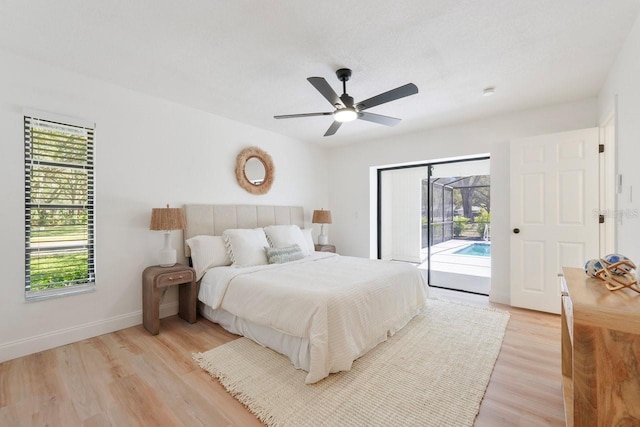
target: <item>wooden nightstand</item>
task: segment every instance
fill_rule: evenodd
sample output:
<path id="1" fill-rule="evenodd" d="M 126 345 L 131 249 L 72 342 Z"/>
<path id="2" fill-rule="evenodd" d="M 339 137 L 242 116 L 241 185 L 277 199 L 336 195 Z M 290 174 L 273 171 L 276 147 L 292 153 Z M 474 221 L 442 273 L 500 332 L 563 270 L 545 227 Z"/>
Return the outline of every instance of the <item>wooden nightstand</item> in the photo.
<path id="1" fill-rule="evenodd" d="M 159 333 L 159 308 L 162 289 L 170 286 L 179 285 L 179 316 L 190 323 L 196 323 L 197 295 L 197 290 L 195 278 L 195 271 L 189 267 L 181 264 L 177 264 L 171 267 L 152 266 L 145 269 L 142 275 L 143 301 L 143 322 L 144 326 L 151 334 L 156 335 Z"/>
<path id="2" fill-rule="evenodd" d="M 325 252 L 329 252 L 336 253 L 336 247 L 333 245 L 324 245 L 316 244 L 315 247 L 315 251 Z"/>

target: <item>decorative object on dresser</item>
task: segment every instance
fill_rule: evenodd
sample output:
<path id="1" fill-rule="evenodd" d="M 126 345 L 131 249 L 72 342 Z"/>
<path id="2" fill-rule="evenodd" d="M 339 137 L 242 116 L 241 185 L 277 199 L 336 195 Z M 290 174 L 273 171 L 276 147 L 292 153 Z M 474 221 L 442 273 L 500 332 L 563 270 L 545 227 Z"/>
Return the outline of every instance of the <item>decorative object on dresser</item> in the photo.
<path id="1" fill-rule="evenodd" d="M 176 264 L 171 267 L 152 266 L 145 269 L 142 275 L 143 299 L 143 322 L 144 326 L 151 334 L 156 335 L 159 333 L 159 307 L 161 298 L 168 287 L 176 285 L 180 285 L 179 292 L 179 316 L 190 323 L 196 323 L 197 291 L 195 270 L 182 264 Z"/>
<path id="2" fill-rule="evenodd" d="M 333 245 L 324 245 L 318 244 L 316 245 L 315 246 L 315 251 L 322 252 L 329 252 L 336 253 L 336 247 Z"/>
<path id="3" fill-rule="evenodd" d="M 259 195 L 266 194 L 270 189 L 274 181 L 275 175 L 274 165 L 271 156 L 263 150 L 254 146 L 243 149 L 237 156 L 235 173 L 239 185 L 249 193 Z"/>
<path id="4" fill-rule="evenodd" d="M 585 277 L 582 269 L 565 267 L 562 282 L 561 340 L 562 344 L 562 376 L 566 419 L 568 426 L 640 426 L 640 329 L 640 295 L 625 289 L 610 293 L 597 278 Z"/>
<path id="5" fill-rule="evenodd" d="M 318 245 L 328 245 L 328 237 L 324 232 L 324 228 L 325 224 L 331 224 L 332 222 L 331 212 L 327 210 L 327 211 L 323 210 L 314 210 L 312 219 L 312 223 L 317 224 L 321 224 L 321 233 L 318 237 Z"/>
<path id="6" fill-rule="evenodd" d="M 585 267 L 585 271 L 587 275 L 604 281 L 607 289 L 611 291 L 621 290 L 619 289 L 627 288 L 640 293 L 640 287 L 635 273 L 636 265 L 630 259 L 623 255 L 615 254 L 610 254 L 601 259 L 592 259 L 586 262 Z"/>
<path id="7" fill-rule="evenodd" d="M 164 231 L 164 245 L 160 253 L 160 266 L 165 267 L 170 267 L 176 264 L 176 250 L 170 246 L 170 230 L 181 230 L 185 229 L 186 225 L 185 217 L 181 208 L 170 208 L 168 203 L 166 208 L 153 208 L 150 223 L 150 230 L 160 230 Z"/>

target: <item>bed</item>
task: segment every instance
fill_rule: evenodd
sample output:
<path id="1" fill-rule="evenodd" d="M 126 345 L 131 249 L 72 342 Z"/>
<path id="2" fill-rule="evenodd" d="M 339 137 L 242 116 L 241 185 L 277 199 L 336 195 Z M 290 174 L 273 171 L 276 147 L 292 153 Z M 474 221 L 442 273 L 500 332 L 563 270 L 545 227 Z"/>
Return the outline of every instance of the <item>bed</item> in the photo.
<path id="1" fill-rule="evenodd" d="M 422 274 L 412 265 L 344 256 L 314 251 L 309 229 L 304 232 L 304 213 L 302 207 L 272 206 L 184 205 L 187 224 L 185 232 L 185 254 L 192 257 L 199 279 L 199 310 L 203 316 L 233 333 L 247 337 L 288 357 L 295 367 L 309 372 L 304 382 L 310 384 L 319 381 L 331 373 L 349 370 L 354 361 L 403 327 L 424 307 L 428 289 Z M 284 249 L 268 250 L 266 254 L 286 252 L 292 247 L 297 258 L 287 262 L 271 264 L 262 260 L 256 265 L 262 243 L 251 242 L 256 251 L 252 252 L 238 244 L 237 236 L 261 239 L 260 232 L 269 237 L 267 245 Z M 208 259 L 213 252 L 220 253 L 228 248 L 234 259 L 223 259 L 224 254 L 218 257 L 219 262 L 209 265 L 201 260 L 203 249 L 195 243 L 205 239 L 218 245 L 210 247 Z M 288 247 L 288 239 L 298 239 L 295 245 Z M 220 235 L 225 235 L 225 247 L 221 243 Z"/>

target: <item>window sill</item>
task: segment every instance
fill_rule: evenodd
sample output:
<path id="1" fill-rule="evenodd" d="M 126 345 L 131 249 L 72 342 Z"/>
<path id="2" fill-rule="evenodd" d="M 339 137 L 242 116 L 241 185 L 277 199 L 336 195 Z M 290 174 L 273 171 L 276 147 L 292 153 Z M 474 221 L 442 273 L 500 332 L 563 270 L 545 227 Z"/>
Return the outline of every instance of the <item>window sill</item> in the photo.
<path id="1" fill-rule="evenodd" d="M 89 283 L 82 285 L 78 285 L 67 288 L 60 288 L 37 291 L 31 291 L 25 292 L 25 302 L 31 302 L 50 299 L 91 292 L 94 292 L 96 288 L 95 283 Z"/>

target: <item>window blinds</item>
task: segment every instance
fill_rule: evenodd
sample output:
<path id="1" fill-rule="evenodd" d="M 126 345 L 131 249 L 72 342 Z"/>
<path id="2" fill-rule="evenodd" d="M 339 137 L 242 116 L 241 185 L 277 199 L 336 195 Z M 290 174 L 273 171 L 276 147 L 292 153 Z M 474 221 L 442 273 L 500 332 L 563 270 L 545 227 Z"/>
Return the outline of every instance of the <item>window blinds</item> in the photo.
<path id="1" fill-rule="evenodd" d="M 94 192 L 94 128 L 71 125 L 29 116 L 24 117 L 25 161 L 25 290 L 27 298 L 44 292 L 51 294 L 65 293 L 80 285 L 86 287 L 95 285 Z"/>

